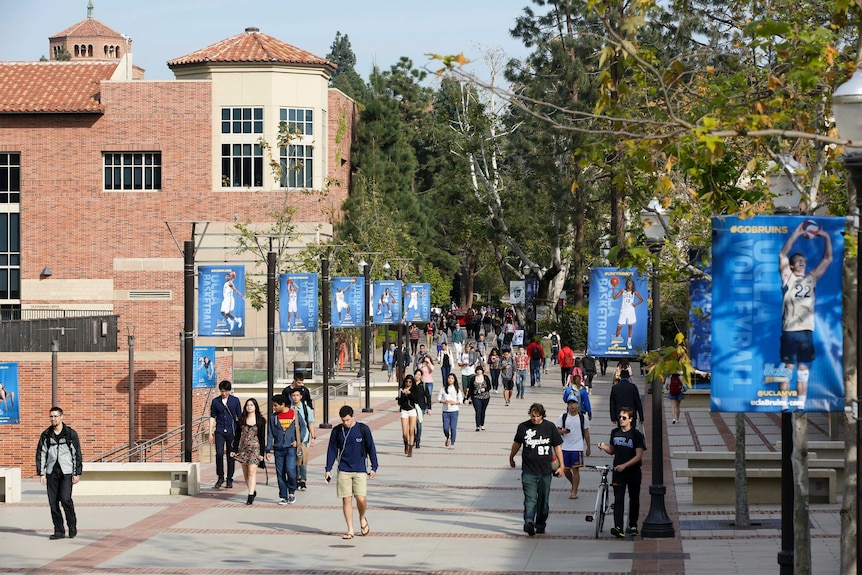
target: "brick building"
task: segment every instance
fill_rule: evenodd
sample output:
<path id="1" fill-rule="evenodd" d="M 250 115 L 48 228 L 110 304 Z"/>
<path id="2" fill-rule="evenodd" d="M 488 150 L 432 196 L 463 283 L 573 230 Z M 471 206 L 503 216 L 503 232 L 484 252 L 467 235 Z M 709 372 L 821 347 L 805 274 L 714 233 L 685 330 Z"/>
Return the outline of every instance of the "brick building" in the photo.
<path id="1" fill-rule="evenodd" d="M 120 350 L 115 354 L 77 354 L 57 366 L 62 388 L 57 400 L 66 411 L 81 414 L 103 404 L 120 423 L 128 419 L 127 382 L 121 375 L 127 334 L 136 337 L 136 366 L 145 371 L 148 384 L 141 390 L 138 420 L 142 440 L 180 424 L 180 373 L 178 336 L 183 326 L 183 240 L 195 239 L 198 263 L 244 263 L 253 274 L 249 255 L 236 255 L 236 221 L 247 222 L 261 231 L 271 226 L 273 209 L 286 204 L 295 210 L 296 248 L 313 239 L 330 237 L 349 186 L 350 143 L 357 112 L 353 101 L 327 84 L 335 65 L 253 28 L 169 62 L 175 81 L 147 81 L 132 61 L 131 40 L 94 19 L 91 5 L 86 19 L 49 38 L 51 60 L 39 62 L 0 62 L 0 313 L 5 320 L 35 312 L 117 315 Z M 0 425 L 0 465 L 32 465 L 32 449 L 39 430 L 45 427 L 50 388 L 50 353 L 0 354 L 0 360 L 20 363 L 20 425 Z M 80 415 L 68 419 L 81 433 L 90 456 L 125 442 L 125 423 L 107 432 L 82 426 Z M 248 315 L 246 336 L 265 335 L 265 316 Z M 275 144 L 282 122 L 294 135 L 281 150 Z M 226 347 L 234 342 L 209 338 L 197 344 Z M 153 409 L 147 404 L 163 407 L 165 418 L 143 417 Z M 281 174 L 272 171 L 271 160 L 282 166 Z"/>

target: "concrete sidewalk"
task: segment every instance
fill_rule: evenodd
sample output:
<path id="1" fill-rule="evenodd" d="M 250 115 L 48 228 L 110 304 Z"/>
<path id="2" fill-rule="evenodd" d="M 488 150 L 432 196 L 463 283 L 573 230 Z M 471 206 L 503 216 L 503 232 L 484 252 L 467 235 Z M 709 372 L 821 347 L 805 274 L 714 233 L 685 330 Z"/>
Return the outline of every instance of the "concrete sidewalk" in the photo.
<path id="1" fill-rule="evenodd" d="M 553 367 L 540 388 L 528 388 L 526 398 L 505 406 L 501 395 L 492 395 L 484 432 L 475 432 L 472 406 L 462 406 L 456 450 L 444 448 L 439 408 L 425 421 L 421 448 L 405 458 L 395 400 L 372 401 L 374 412 L 356 416 L 372 427 L 380 458 L 379 474 L 369 482 L 369 536 L 341 540 L 345 527 L 334 485 L 322 480 L 328 431 L 319 429 L 309 468 L 309 486 L 294 505 L 279 506 L 274 477 L 259 487 L 254 506 L 245 506 L 246 493 L 239 470 L 233 490 L 213 490 L 214 464 L 203 465 L 203 490 L 199 497 L 74 497 L 80 522 L 78 538 L 50 541 L 51 522 L 44 488 L 36 481 L 25 480 L 22 504 L 0 504 L 0 573 L 170 574 L 369 573 L 631 573 L 694 574 L 778 572 L 776 557 L 780 547 L 780 514 L 777 506 L 752 506 L 751 517 L 762 525 L 745 531 L 732 529 L 733 506 L 692 506 L 690 485 L 673 477 L 671 459 L 664 461 L 668 511 L 676 529 L 675 539 L 622 541 L 610 538 L 608 520 L 601 538 L 595 540 L 594 525 L 584 519 L 592 514 L 599 475 L 582 470 L 579 500 L 568 500 L 569 486 L 565 479 L 554 479 L 547 534 L 529 538 L 522 532 L 520 471 L 508 468 L 508 455 L 517 423 L 526 420 L 529 403 L 542 402 L 554 420 L 564 410 L 558 373 Z M 682 422 L 667 426 L 665 455 L 674 450 L 720 449 L 726 446 L 734 415 L 685 408 Z M 813 573 L 839 573 L 839 505 L 812 505 Z M 608 439 L 611 428 L 608 413 L 609 376 L 596 378 L 593 396 L 592 444 Z M 749 448 L 772 450 L 781 433 L 774 417 L 749 414 Z M 648 449 L 641 498 L 641 524 L 649 509 L 650 453 Z M 594 450 L 587 463 L 607 463 L 612 459 Z M 330 407 L 333 423 L 337 423 L 338 401 Z M 812 415 L 814 432 L 823 425 Z M 374 371 L 372 377 L 385 379 L 385 373 Z M 669 405 L 665 406 L 666 423 L 670 422 Z"/>

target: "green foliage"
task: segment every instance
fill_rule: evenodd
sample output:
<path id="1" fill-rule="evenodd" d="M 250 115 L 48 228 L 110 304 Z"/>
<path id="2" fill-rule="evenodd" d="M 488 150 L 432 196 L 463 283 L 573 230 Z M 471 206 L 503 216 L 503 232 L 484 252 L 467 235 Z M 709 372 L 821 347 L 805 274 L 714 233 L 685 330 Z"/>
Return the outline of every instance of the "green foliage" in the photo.
<path id="1" fill-rule="evenodd" d="M 338 31 L 326 59 L 338 65 L 330 80 L 330 86 L 340 90 L 357 102 L 363 101 L 367 93 L 366 84 L 355 70 L 356 58 L 347 35 L 343 35 Z"/>
<path id="2" fill-rule="evenodd" d="M 588 309 L 584 307 L 577 308 L 571 305 L 566 305 L 561 315 L 558 330 L 562 342 L 572 348 L 576 355 L 583 353 L 586 348 L 588 331 Z"/>
<path id="3" fill-rule="evenodd" d="M 71 53 L 67 49 L 65 44 L 62 44 L 54 57 L 54 61 L 71 61 L 72 57 Z"/>

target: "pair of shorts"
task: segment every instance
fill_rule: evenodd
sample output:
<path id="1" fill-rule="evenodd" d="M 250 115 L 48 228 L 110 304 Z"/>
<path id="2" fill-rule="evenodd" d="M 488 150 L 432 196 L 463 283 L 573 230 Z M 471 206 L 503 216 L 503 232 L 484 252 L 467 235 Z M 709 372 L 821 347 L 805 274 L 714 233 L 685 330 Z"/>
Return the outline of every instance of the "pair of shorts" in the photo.
<path id="1" fill-rule="evenodd" d="M 786 364 L 795 364 L 799 363 L 810 364 L 815 358 L 815 350 L 813 342 L 813 332 L 809 330 L 804 331 L 786 332 L 782 332 L 780 339 L 780 353 L 782 362 Z"/>
<path id="2" fill-rule="evenodd" d="M 584 457 L 582 451 L 567 451 L 563 450 L 563 464 L 567 467 L 575 468 L 579 468 L 584 466 Z"/>
<path id="3" fill-rule="evenodd" d="M 507 379 L 503 379 L 503 389 L 508 391 L 512 391 L 514 388 L 514 380 Z"/>
<path id="4" fill-rule="evenodd" d="M 415 409 L 411 410 L 400 410 L 400 418 L 403 419 L 408 419 L 411 417 L 417 417 L 417 411 L 418 410 Z"/>
<path id="5" fill-rule="evenodd" d="M 367 480 L 368 474 L 365 472 L 345 472 L 339 471 L 337 475 L 337 481 L 336 485 L 337 491 L 337 497 L 342 498 L 346 497 L 359 496 L 364 497 L 367 493 Z"/>
<path id="6" fill-rule="evenodd" d="M 680 393 L 681 394 L 668 394 L 668 399 L 673 400 L 683 400 L 684 398 L 684 394 Z"/>

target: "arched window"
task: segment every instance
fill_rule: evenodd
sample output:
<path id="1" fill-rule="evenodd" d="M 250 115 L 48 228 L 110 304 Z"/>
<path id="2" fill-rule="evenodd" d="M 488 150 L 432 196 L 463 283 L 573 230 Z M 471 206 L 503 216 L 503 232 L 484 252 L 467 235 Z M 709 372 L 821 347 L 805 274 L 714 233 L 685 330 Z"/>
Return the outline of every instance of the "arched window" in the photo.
<path id="1" fill-rule="evenodd" d="M 120 50 L 120 46 L 115 46 L 115 52 L 116 58 L 120 58 L 121 56 Z"/>
<path id="2" fill-rule="evenodd" d="M 109 48 L 107 45 L 103 47 L 104 52 L 104 56 L 107 57 L 108 57 L 109 52 Z"/>
<path id="3" fill-rule="evenodd" d="M 88 51 L 87 55 L 90 57 L 93 57 L 93 46 L 91 45 L 88 46 Z"/>
<path id="4" fill-rule="evenodd" d="M 75 57 L 79 57 L 80 55 L 80 49 L 78 45 L 75 45 L 74 47 Z"/>

